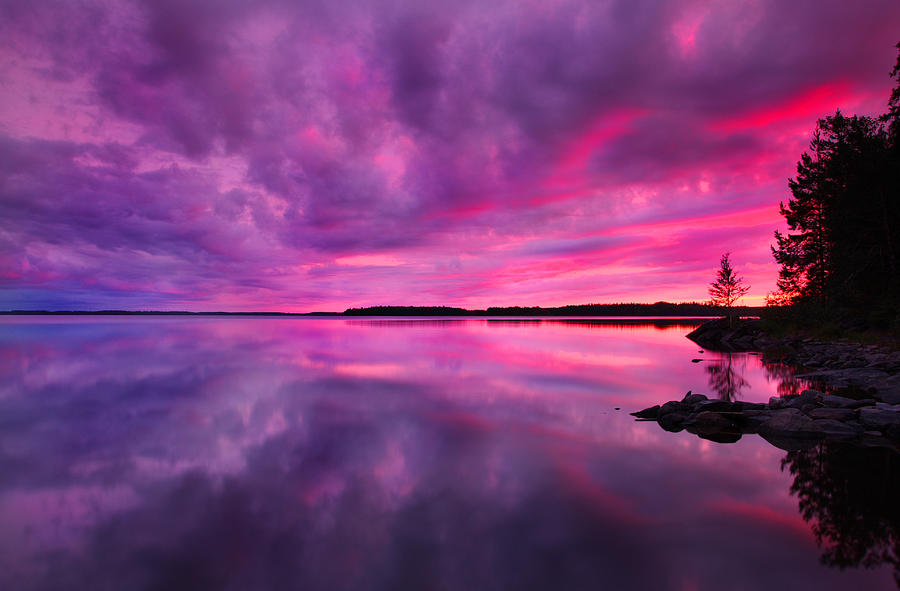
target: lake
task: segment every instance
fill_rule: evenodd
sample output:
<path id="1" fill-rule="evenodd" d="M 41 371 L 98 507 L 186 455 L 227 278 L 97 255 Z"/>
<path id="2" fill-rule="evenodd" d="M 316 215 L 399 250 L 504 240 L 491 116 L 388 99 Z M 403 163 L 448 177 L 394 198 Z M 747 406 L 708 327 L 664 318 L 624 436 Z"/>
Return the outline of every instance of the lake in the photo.
<path id="1" fill-rule="evenodd" d="M 872 450 L 864 457 L 821 448 L 790 455 L 752 434 L 733 444 L 715 444 L 685 432 L 665 433 L 655 422 L 636 422 L 628 413 L 694 392 L 754 402 L 803 387 L 785 368 L 766 367 L 757 355 L 704 353 L 683 336 L 700 320 L 158 317 L 0 317 L 0 589 L 487 589 L 894 589 L 890 567 L 839 569 L 820 560 L 848 565 L 885 540 L 870 539 L 896 516 L 856 513 L 854 500 L 867 507 L 872 490 L 846 485 L 861 464 L 876 488 L 885 486 L 886 450 Z M 825 517 L 823 545 L 818 546 L 813 526 Z M 844 540 L 836 550 L 828 536 Z"/>

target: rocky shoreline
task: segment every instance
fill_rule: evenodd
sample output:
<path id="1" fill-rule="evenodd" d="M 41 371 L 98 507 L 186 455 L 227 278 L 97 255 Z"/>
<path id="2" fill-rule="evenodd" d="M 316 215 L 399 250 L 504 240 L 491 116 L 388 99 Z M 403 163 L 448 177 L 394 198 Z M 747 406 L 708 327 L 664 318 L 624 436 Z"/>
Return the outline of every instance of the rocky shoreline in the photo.
<path id="1" fill-rule="evenodd" d="M 705 323 L 686 336 L 705 349 L 728 352 L 761 352 L 764 362 L 786 364 L 798 368 L 794 376 L 818 384 L 817 389 L 806 389 L 798 395 L 774 396 L 766 403 L 720 400 L 711 400 L 704 395 L 688 392 L 682 400 L 669 402 L 632 413 L 639 420 L 657 422 L 664 430 L 674 432 L 685 430 L 706 439 L 724 443 L 738 441 L 744 434 L 758 434 L 775 446 L 787 450 L 805 449 L 824 441 L 843 441 L 869 447 L 888 447 L 900 451 L 900 352 L 878 345 L 865 345 L 844 341 L 828 342 L 807 338 L 777 338 L 766 334 L 759 320 L 740 320 L 732 325 L 726 318 Z"/>
<path id="2" fill-rule="evenodd" d="M 672 432 L 686 430 L 702 438 L 722 443 L 733 443 L 746 434 L 758 434 L 774 446 L 790 451 L 808 448 L 824 440 L 836 440 L 852 442 L 869 447 L 885 447 L 900 449 L 900 406 L 884 403 L 871 398 L 859 400 L 808 389 L 797 395 L 770 398 L 769 403 L 734 402 L 708 399 L 705 395 L 689 393 L 680 401 L 672 401 L 632 413 L 639 420 L 656 421 L 662 429 Z"/>
<path id="3" fill-rule="evenodd" d="M 705 323 L 686 336 L 705 349 L 729 352 L 761 352 L 764 362 L 791 365 L 798 369 L 794 377 L 818 383 L 825 389 L 852 389 L 882 402 L 900 405 L 900 352 L 881 345 L 865 345 L 846 341 L 826 342 L 815 339 L 798 337 L 778 338 L 765 334 L 761 321 L 743 319 L 731 326 L 725 318 Z"/>

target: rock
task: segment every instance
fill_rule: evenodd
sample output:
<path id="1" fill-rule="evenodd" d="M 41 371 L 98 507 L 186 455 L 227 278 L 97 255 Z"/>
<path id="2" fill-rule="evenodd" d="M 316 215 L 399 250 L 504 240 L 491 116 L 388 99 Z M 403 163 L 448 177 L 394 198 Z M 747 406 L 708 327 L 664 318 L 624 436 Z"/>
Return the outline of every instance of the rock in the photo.
<path id="1" fill-rule="evenodd" d="M 700 403 L 697 408 L 698 411 L 703 412 L 725 412 L 734 410 L 735 403 L 723 400 L 709 400 Z"/>
<path id="2" fill-rule="evenodd" d="M 770 397 L 769 402 L 769 408 L 773 410 L 781 409 L 786 406 L 786 400 L 781 397 Z"/>
<path id="3" fill-rule="evenodd" d="M 880 398 L 886 402 L 893 404 L 897 404 L 900 403 L 900 385 L 895 386 L 892 384 L 885 386 L 883 382 L 877 386 Z"/>
<path id="4" fill-rule="evenodd" d="M 729 413 L 731 419 L 740 425 L 745 433 L 757 433 L 759 426 L 767 421 L 772 415 L 772 411 L 766 409 L 762 410 L 747 410 L 737 413 Z"/>
<path id="5" fill-rule="evenodd" d="M 856 416 L 856 411 L 848 408 L 833 408 L 825 407 L 812 409 L 808 414 L 810 418 L 841 421 L 853 420 Z"/>
<path id="6" fill-rule="evenodd" d="M 895 444 L 887 438 L 882 435 L 879 431 L 866 431 L 858 437 L 860 444 L 866 447 L 873 447 L 896 448 Z"/>
<path id="7" fill-rule="evenodd" d="M 801 392 L 798 399 L 802 404 L 817 404 L 819 400 L 822 395 L 822 393 L 816 390 L 808 389 Z"/>
<path id="8" fill-rule="evenodd" d="M 849 398 L 841 396 L 826 394 L 824 394 L 821 399 L 823 404 L 827 407 L 842 408 L 857 408 L 859 401 Z"/>
<path id="9" fill-rule="evenodd" d="M 754 348 L 754 341 L 762 335 L 759 320 L 743 319 L 732 323 L 726 318 L 707 321 L 686 336 L 706 350 L 721 351 L 746 351 Z"/>
<path id="10" fill-rule="evenodd" d="M 876 409 L 892 412 L 900 412 L 900 406 L 895 405 L 884 402 L 876 402 L 875 407 Z"/>
<path id="11" fill-rule="evenodd" d="M 659 405 L 655 405 L 637 412 L 629 413 L 633 416 L 643 419 L 656 419 L 659 413 L 660 407 Z"/>
<path id="12" fill-rule="evenodd" d="M 684 423 L 688 417 L 686 413 L 678 411 L 673 411 L 659 416 L 658 421 L 660 427 L 669 432 L 678 432 L 684 429 Z"/>
<path id="13" fill-rule="evenodd" d="M 756 410 L 767 410 L 768 406 L 763 403 L 754 403 L 743 401 L 739 401 L 732 404 L 735 410 L 743 411 Z"/>
<path id="14" fill-rule="evenodd" d="M 688 392 L 683 399 L 682 403 L 690 405 L 695 406 L 704 402 L 708 400 L 707 396 L 700 394 L 695 394 Z"/>
<path id="15" fill-rule="evenodd" d="M 733 421 L 719 413 L 704 411 L 687 420 L 684 424 L 686 429 L 702 438 L 721 443 L 730 443 L 735 442 L 741 438 L 742 434 L 741 428 Z"/>
<path id="16" fill-rule="evenodd" d="M 824 431 L 815 421 L 796 409 L 784 409 L 777 412 L 773 412 L 771 417 L 759 426 L 758 434 L 777 447 L 788 450 L 804 449 L 810 446 L 805 443 L 821 440 L 825 435 Z"/>
<path id="17" fill-rule="evenodd" d="M 855 438 L 862 431 L 862 427 L 856 428 L 850 424 L 845 423 L 839 420 L 823 419 L 814 421 L 823 431 L 827 439 L 842 439 Z"/>
<path id="18" fill-rule="evenodd" d="M 884 435 L 890 439 L 894 441 L 900 441 L 900 425 L 891 425 L 884 430 Z"/>
<path id="19" fill-rule="evenodd" d="M 690 410 L 690 406 L 678 401 L 670 401 L 663 404 L 658 411 L 658 415 L 661 417 L 667 414 L 675 412 L 686 412 Z"/>
<path id="20" fill-rule="evenodd" d="M 865 427 L 881 431 L 893 425 L 900 425 L 900 412 L 893 410 L 888 410 L 870 407 L 867 407 L 859 409 L 859 420 Z"/>
<path id="21" fill-rule="evenodd" d="M 865 398 L 867 399 L 856 400 L 856 405 L 852 408 L 859 408 L 872 406 L 874 407 L 877 401 L 871 398 Z"/>

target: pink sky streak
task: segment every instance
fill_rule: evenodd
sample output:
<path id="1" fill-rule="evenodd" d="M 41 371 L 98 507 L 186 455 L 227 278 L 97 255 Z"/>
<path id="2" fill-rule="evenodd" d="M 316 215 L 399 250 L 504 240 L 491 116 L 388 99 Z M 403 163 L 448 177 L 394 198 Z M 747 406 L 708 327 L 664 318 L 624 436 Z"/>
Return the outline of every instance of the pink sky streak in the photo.
<path id="1" fill-rule="evenodd" d="M 10 2 L 0 3 L 0 309 L 142 309 L 314 311 L 383 304 L 485 306 L 705 300 L 720 257 L 725 251 L 753 288 L 745 302 L 758 305 L 775 286 L 777 271 L 769 250 L 774 230 L 783 228 L 777 204 L 789 198 L 787 183 L 819 117 L 841 111 L 873 115 L 885 110 L 900 27 L 900 5 L 890 0 L 794 2 L 589 1 L 561 0 L 550 3 L 408 2 L 158 1 Z"/>

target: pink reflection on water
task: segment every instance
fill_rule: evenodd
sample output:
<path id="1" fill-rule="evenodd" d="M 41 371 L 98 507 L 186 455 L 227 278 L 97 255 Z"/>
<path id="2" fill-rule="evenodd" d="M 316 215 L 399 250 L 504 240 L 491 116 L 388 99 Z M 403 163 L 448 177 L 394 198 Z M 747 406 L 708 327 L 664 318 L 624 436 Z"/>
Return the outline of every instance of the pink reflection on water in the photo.
<path id="1" fill-rule="evenodd" d="M 686 390 L 709 393 L 709 365 L 723 360 L 683 338 L 691 323 L 634 324 L 564 319 L 361 320 L 293 318 L 6 318 L 0 321 L 2 368 L 0 458 L 6 479 L 0 486 L 0 508 L 20 518 L 0 528 L 1 547 L 19 546 L 24 532 L 60 523 L 77 533 L 66 540 L 62 560 L 88 587 L 117 572 L 155 573 L 139 557 L 154 554 L 207 569 L 207 557 L 194 547 L 218 549 L 236 535 L 248 547 L 240 574 L 223 565 L 227 576 L 263 577 L 267 543 L 287 544 L 294 562 L 279 565 L 294 583 L 313 588 L 329 587 L 310 573 L 341 572 L 339 562 L 354 555 L 359 588 L 375 588 L 370 577 L 419 573 L 416 587 L 443 580 L 452 588 L 487 587 L 489 581 L 513 584 L 524 563 L 536 582 L 579 588 L 614 579 L 620 588 L 672 588 L 672 581 L 690 579 L 702 590 L 716 585 L 703 561 L 734 570 L 755 588 L 775 583 L 735 562 L 740 554 L 751 564 L 779 564 L 789 579 L 837 589 L 850 580 L 881 586 L 884 572 L 835 575 L 816 566 L 816 548 L 808 535 L 784 537 L 785 528 L 799 532 L 805 527 L 789 494 L 790 476 L 779 469 L 782 452 L 751 435 L 728 447 L 633 421 L 627 412 L 682 396 Z M 49 489 L 71 496 L 80 490 L 134 491 L 127 506 L 100 494 L 92 499 L 100 508 L 93 519 L 39 509 Z M 775 392 L 756 356 L 731 359 L 750 386 L 742 396 L 764 399 Z M 38 548 L 2 566 L 20 574 L 45 560 Z M 549 555 L 573 566 L 571 570 L 550 568 Z M 399 557 L 427 552 L 413 567 Z M 121 547 L 111 559 L 102 548 Z M 635 556 L 654 569 L 638 569 Z"/>

